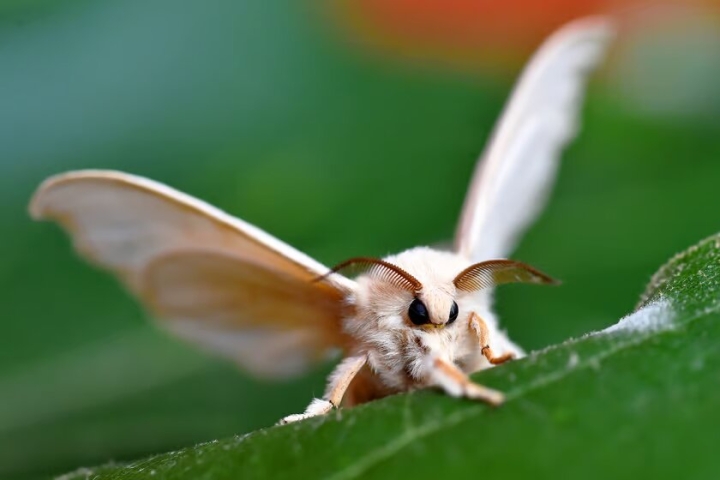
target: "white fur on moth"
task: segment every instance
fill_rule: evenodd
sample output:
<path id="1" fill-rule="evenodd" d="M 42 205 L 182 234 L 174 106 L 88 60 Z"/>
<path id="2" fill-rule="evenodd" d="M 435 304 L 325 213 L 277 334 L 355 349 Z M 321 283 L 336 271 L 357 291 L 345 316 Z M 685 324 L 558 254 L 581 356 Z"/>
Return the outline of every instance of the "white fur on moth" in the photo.
<path id="1" fill-rule="evenodd" d="M 529 266 L 509 260 L 491 260 L 507 256 L 522 232 L 540 211 L 555 175 L 562 147 L 574 136 L 587 75 L 600 59 L 613 32 L 604 18 L 575 20 L 552 36 L 538 51 L 522 75 L 472 179 L 451 253 L 421 246 L 381 259 L 356 258 L 346 263 L 369 268 L 354 281 L 328 268 L 261 230 L 181 192 L 151 180 L 119 172 L 86 170 L 60 174 L 43 182 L 29 205 L 33 218 L 54 220 L 68 231 L 78 252 L 91 262 L 114 273 L 166 329 L 213 352 L 229 357 L 251 373 L 269 378 L 296 375 L 339 348 L 345 355 L 330 377 L 324 398 L 313 400 L 304 413 L 283 418 L 283 423 L 323 414 L 342 404 L 349 406 L 402 391 L 435 386 L 450 394 L 500 404 L 503 394 L 471 382 L 468 374 L 524 354 L 500 329 L 491 308 L 491 288 L 506 282 L 550 283 L 551 279 Z"/>

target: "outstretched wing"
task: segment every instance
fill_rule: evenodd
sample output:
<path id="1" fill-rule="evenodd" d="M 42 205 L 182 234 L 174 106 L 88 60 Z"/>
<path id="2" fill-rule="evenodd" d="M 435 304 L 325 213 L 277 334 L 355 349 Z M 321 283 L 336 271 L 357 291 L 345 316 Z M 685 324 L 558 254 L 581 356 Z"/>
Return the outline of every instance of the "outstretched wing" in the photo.
<path id="1" fill-rule="evenodd" d="M 156 182 L 140 177 L 112 171 L 77 171 L 52 177 L 42 184 L 31 201 L 30 212 L 34 218 L 55 220 L 70 234 L 77 250 L 84 258 L 114 273 L 170 331 L 211 350 L 237 360 L 241 366 L 255 373 L 274 376 L 290 375 L 302 371 L 309 363 L 322 357 L 331 349 L 344 346 L 340 325 L 345 299 L 354 289 L 354 282 L 335 273 L 322 282 L 311 281 L 327 272 L 327 268 L 272 236 L 199 200 Z"/>
<path id="2" fill-rule="evenodd" d="M 601 58 L 612 35 L 612 29 L 607 20 L 600 18 L 590 18 L 573 22 L 559 30 L 544 43 L 525 69 L 484 152 L 473 176 L 463 209 L 455 239 L 456 251 L 473 261 L 507 257 L 523 232 L 542 210 L 556 174 L 562 149 L 576 134 L 580 108 L 588 74 Z"/>

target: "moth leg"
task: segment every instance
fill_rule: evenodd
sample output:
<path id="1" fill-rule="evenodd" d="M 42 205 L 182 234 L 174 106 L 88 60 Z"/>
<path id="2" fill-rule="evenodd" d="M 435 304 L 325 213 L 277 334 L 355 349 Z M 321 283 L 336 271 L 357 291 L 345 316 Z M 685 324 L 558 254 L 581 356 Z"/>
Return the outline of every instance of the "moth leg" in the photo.
<path id="1" fill-rule="evenodd" d="M 309 404 L 304 413 L 291 415 L 282 418 L 278 423 L 285 424 L 328 413 L 334 408 L 337 408 L 340 404 L 344 395 L 353 379 L 365 364 L 367 360 L 367 354 L 362 355 L 347 357 L 337 366 L 330 376 L 326 390 L 322 399 L 316 398 Z"/>
<path id="2" fill-rule="evenodd" d="M 442 388 L 448 395 L 456 397 L 465 397 L 471 399 L 480 400 L 494 406 L 500 405 L 504 400 L 504 395 L 500 392 L 472 382 L 464 373 L 451 363 L 439 358 L 432 359 L 431 376 L 434 384 Z"/>
<path id="3" fill-rule="evenodd" d="M 489 345 L 489 330 L 484 320 L 474 312 L 470 313 L 469 327 L 473 333 L 477 336 L 481 349 L 482 353 L 491 364 L 498 365 L 513 359 L 515 355 L 511 352 L 498 356 L 497 357 Z"/>

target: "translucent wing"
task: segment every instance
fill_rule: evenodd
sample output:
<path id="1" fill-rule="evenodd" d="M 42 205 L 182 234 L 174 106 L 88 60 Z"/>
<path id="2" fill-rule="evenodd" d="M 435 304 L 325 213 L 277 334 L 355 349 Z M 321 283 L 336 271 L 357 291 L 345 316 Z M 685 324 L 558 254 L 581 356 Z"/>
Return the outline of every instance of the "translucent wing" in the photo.
<path id="1" fill-rule="evenodd" d="M 234 358 L 246 369 L 266 375 L 286 375 L 297 373 L 312 361 L 326 354 L 329 349 L 344 346 L 340 325 L 344 299 L 354 288 L 354 282 L 334 273 L 323 282 L 311 282 L 328 271 L 326 267 L 268 234 L 201 201 L 151 180 L 118 172 L 102 171 L 78 171 L 50 178 L 38 189 L 29 207 L 34 218 L 55 220 L 69 232 L 79 253 L 90 261 L 115 273 L 170 330 L 215 352 Z"/>
<path id="2" fill-rule="evenodd" d="M 309 282 L 287 275 L 279 275 L 276 271 L 223 252 L 196 250 L 171 253 L 152 261 L 146 269 L 144 287 L 140 295 L 151 312 L 158 318 L 164 319 L 163 325 L 177 335 L 235 359 L 246 369 L 263 376 L 283 376 L 301 373 L 314 362 L 327 356 L 331 348 L 345 346 L 338 328 L 343 311 L 348 308 L 341 293 L 322 283 Z"/>
<path id="3" fill-rule="evenodd" d="M 600 59 L 612 35 L 612 29 L 606 20 L 593 18 L 576 21 L 558 31 L 540 48 L 524 71 L 477 167 L 464 205 L 455 241 L 456 251 L 474 261 L 506 257 L 512 251 L 519 237 L 540 212 L 555 177 L 562 149 L 576 134 L 580 106 L 588 74 Z"/>

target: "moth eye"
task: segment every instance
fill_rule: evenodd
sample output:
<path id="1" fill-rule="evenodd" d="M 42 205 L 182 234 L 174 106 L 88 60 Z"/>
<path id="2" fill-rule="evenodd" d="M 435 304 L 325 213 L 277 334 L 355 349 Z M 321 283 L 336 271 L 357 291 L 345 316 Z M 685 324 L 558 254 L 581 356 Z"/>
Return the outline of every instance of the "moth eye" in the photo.
<path id="1" fill-rule="evenodd" d="M 426 307 L 419 299 L 415 299 L 410 305 L 408 310 L 408 314 L 412 322 L 416 325 L 421 325 L 429 323 L 430 321 L 429 315 Z"/>
<path id="2" fill-rule="evenodd" d="M 459 309 L 457 303 L 453 302 L 450 312 L 447 324 L 452 324 L 457 318 L 459 313 Z"/>

